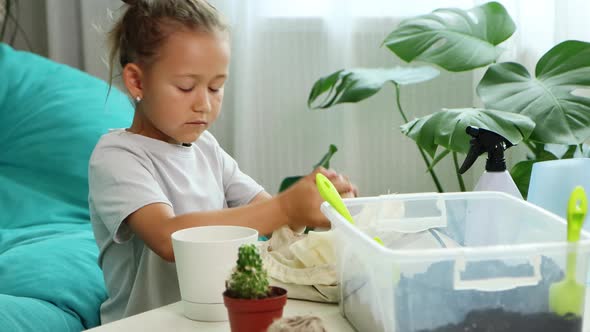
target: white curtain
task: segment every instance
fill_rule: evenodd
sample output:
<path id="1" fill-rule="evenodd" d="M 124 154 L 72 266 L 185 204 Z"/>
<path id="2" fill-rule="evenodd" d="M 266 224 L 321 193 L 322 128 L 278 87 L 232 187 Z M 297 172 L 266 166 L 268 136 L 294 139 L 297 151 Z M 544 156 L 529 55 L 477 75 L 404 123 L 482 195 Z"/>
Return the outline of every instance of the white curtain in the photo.
<path id="1" fill-rule="evenodd" d="M 413 142 L 400 133 L 399 127 L 403 122 L 395 106 L 395 92 L 391 85 L 369 100 L 356 104 L 339 106 L 323 111 L 310 111 L 307 107 L 307 98 L 314 81 L 341 68 L 364 67 L 387 67 L 404 64 L 380 44 L 389 32 L 405 17 L 427 13 L 436 8 L 447 7 L 469 8 L 486 2 L 477 0 L 424 0 L 411 2 L 396 0 L 211 0 L 232 23 L 232 65 L 221 118 L 212 130 L 220 142 L 238 161 L 242 169 L 256 179 L 272 193 L 276 192 L 283 177 L 308 173 L 332 143 L 340 148 L 332 162 L 333 167 L 349 175 L 364 195 L 376 195 L 391 192 L 411 192 L 434 191 L 435 187 Z M 503 46 L 507 49 L 500 60 L 522 62 L 532 72 L 539 57 L 557 43 L 567 39 L 590 40 L 590 23 L 586 16 L 590 11 L 590 2 L 586 0 L 503 0 L 503 4 L 516 22 L 518 32 Z M 442 73 L 440 77 L 430 82 L 402 88 L 401 101 L 409 118 L 426 115 L 441 109 L 477 105 L 474 88 L 482 74 L 482 70 L 473 73 Z M 106 78 L 108 71 L 104 63 L 106 51 L 102 34 L 109 27 L 108 8 L 115 11 L 122 2 L 113 0 L 105 1 L 81 0 L 80 6 L 82 68 L 99 77 Z M 458 190 L 458 186 L 451 157 L 435 169 L 446 191 Z M 471 188 L 483 170 L 481 163 L 465 176 L 467 187 Z M 57 4 L 47 8 L 48 12 L 60 10 Z"/>

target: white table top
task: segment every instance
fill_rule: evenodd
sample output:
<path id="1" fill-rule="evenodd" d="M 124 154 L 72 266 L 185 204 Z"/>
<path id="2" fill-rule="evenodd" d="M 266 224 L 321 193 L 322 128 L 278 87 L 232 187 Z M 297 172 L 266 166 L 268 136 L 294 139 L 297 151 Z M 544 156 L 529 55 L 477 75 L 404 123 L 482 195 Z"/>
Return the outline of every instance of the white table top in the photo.
<path id="1" fill-rule="evenodd" d="M 182 313 L 182 303 L 178 302 L 172 304 L 105 325 L 89 330 L 93 332 L 136 331 L 160 331 L 173 330 L 174 332 L 195 331 L 208 331 L 212 332 L 221 331 L 230 331 L 229 322 L 216 322 L 212 323 L 206 322 L 193 321 L 185 317 Z M 327 331 L 337 331 L 342 332 L 355 331 L 347 321 L 347 320 L 340 315 L 338 305 L 295 300 L 289 299 L 285 308 L 283 316 L 285 317 L 301 315 L 313 315 L 321 318 Z M 590 287 L 587 291 L 585 311 L 585 317 L 590 317 Z M 590 326 L 585 319 L 583 331 L 590 332 Z"/>
<path id="2" fill-rule="evenodd" d="M 183 310 L 181 301 L 172 304 L 105 325 L 89 330 L 93 332 L 134 331 L 165 331 L 169 330 L 177 332 L 211 331 L 209 332 L 223 331 L 225 332 L 230 331 L 229 322 L 202 322 L 190 320 L 183 315 Z M 354 330 L 346 320 L 340 314 L 338 305 L 295 300 L 289 299 L 285 308 L 283 317 L 287 317 L 301 315 L 313 315 L 321 318 L 327 331 L 334 331 L 345 332 Z"/>

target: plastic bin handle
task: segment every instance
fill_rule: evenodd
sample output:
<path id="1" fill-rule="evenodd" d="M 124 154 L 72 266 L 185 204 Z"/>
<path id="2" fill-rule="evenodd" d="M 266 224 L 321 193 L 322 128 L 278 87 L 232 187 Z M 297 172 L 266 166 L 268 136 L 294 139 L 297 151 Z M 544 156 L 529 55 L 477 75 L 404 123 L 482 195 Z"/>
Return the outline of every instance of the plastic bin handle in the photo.
<path id="1" fill-rule="evenodd" d="M 445 201 L 441 198 L 438 198 L 435 202 L 437 210 L 434 215 L 418 217 L 409 217 L 406 213 L 406 202 L 402 201 L 396 203 L 402 205 L 398 206 L 398 212 L 402 214 L 397 216 L 383 215 L 383 206 L 376 218 L 379 222 L 377 226 L 377 231 L 380 233 L 390 232 L 392 231 L 400 233 L 418 233 L 435 228 L 444 228 L 448 226 L 447 214 Z M 424 195 L 420 194 L 408 194 L 404 196 L 413 196 L 420 197 Z"/>
<path id="2" fill-rule="evenodd" d="M 533 266 L 533 275 L 522 277 L 503 277 L 479 279 L 462 280 L 461 273 L 465 271 L 466 263 L 464 258 L 459 258 L 455 261 L 454 268 L 454 290 L 475 290 L 488 292 L 503 291 L 520 287 L 537 285 L 541 280 L 541 274 L 540 270 L 541 260 L 541 255 L 530 257 L 529 263 Z"/>

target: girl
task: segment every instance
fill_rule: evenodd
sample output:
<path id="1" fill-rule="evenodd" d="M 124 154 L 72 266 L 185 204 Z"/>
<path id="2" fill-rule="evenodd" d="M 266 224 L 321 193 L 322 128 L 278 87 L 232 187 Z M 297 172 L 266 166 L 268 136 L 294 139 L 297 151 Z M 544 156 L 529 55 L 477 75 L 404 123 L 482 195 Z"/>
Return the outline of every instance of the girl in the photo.
<path id="1" fill-rule="evenodd" d="M 181 300 L 179 290 L 170 235 L 180 229 L 205 225 L 237 225 L 251 227 L 266 235 L 286 224 L 296 231 L 306 226 L 325 227 L 330 224 L 318 209 L 322 201 L 315 186 L 313 173 L 279 195 L 272 197 L 250 177 L 241 172 L 236 163 L 219 145 L 207 129 L 219 116 L 230 57 L 229 29 L 216 10 L 203 0 L 126 0 L 127 8 L 111 32 L 111 78 L 116 55 L 122 68 L 122 79 L 129 94 L 135 102 L 135 113 L 131 128 L 112 131 L 101 138 L 91 156 L 89 170 L 89 204 L 93 228 L 100 251 L 99 259 L 108 291 L 108 298 L 101 306 L 102 323 L 106 323 Z M 356 189 L 346 178 L 330 170 L 318 169 L 330 178 L 341 194 L 348 197 L 356 195 Z"/>

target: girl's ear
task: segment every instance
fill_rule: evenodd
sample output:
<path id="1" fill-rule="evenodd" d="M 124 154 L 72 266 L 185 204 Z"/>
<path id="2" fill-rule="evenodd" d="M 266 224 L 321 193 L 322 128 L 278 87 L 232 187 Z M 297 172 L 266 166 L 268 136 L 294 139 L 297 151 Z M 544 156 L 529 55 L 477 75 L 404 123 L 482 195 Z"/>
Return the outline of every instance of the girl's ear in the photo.
<path id="1" fill-rule="evenodd" d="M 144 77 L 143 73 L 141 69 L 137 64 L 133 63 L 128 63 L 123 69 L 122 75 L 123 81 L 129 93 L 133 99 L 143 99 L 143 85 L 142 81 Z"/>

